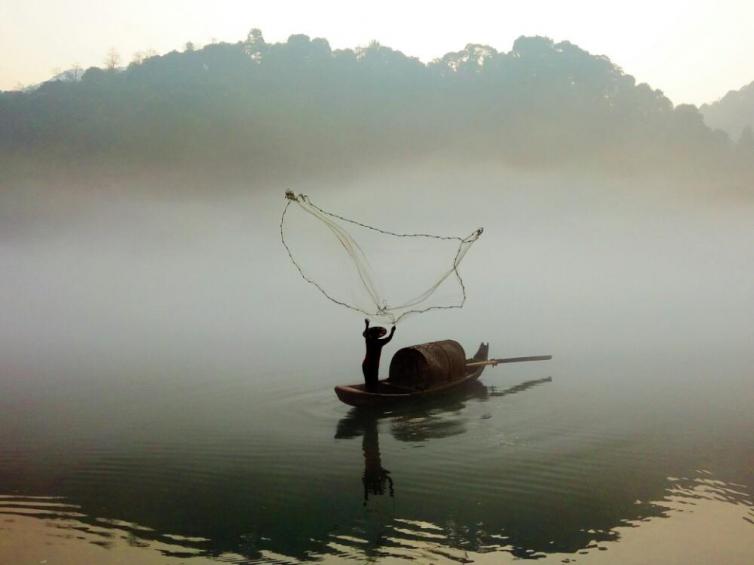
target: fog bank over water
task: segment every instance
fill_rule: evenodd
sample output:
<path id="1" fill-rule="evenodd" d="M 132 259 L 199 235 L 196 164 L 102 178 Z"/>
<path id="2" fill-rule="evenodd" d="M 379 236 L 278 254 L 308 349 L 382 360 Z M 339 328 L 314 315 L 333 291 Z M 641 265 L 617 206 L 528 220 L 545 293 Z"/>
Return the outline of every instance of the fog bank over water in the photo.
<path id="1" fill-rule="evenodd" d="M 463 235 L 482 225 L 486 232 L 469 253 L 461 269 L 469 294 L 465 309 L 414 316 L 401 323 L 388 356 L 400 345 L 454 337 L 470 350 L 480 341 L 490 341 L 495 355 L 553 353 L 558 364 L 577 364 L 587 359 L 621 359 L 634 366 L 651 357 L 681 368 L 685 363 L 750 363 L 754 334 L 750 202 L 729 196 L 693 194 L 666 181 L 645 182 L 595 175 L 526 174 L 488 167 L 442 169 L 420 165 L 386 174 L 355 177 L 339 184 L 313 179 L 290 188 L 308 194 L 321 207 L 385 229 Z M 223 377 L 266 380 L 282 369 L 311 384 L 359 380 L 362 318 L 329 302 L 300 278 L 280 243 L 279 224 L 285 186 L 241 187 L 194 195 L 136 186 L 93 192 L 74 187 L 32 191 L 3 209 L 4 236 L 0 245 L 0 312 L 0 350 L 4 382 L 33 380 L 38 377 L 107 379 L 192 378 L 211 380 Z"/>

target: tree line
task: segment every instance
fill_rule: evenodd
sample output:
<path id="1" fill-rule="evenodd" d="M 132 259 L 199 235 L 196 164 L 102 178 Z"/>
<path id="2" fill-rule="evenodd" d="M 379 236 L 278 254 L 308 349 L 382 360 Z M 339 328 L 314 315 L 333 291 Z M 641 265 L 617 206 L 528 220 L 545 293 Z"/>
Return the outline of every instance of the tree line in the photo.
<path id="1" fill-rule="evenodd" d="M 482 161 L 529 168 L 597 168 L 624 172 L 671 171 L 695 175 L 700 172 L 739 171 L 749 175 L 751 158 L 725 132 L 708 128 L 698 108 L 690 105 L 674 106 L 662 92 L 640 83 L 604 56 L 595 56 L 567 41 L 557 43 L 545 37 L 519 37 L 508 53 L 473 43 L 427 64 L 376 42 L 362 48 L 333 50 L 325 39 L 293 34 L 286 42 L 267 43 L 256 28 L 242 42 L 209 44 L 200 50 L 189 44 L 184 51 L 140 57 L 123 69 L 114 64 L 60 75 L 32 90 L 0 93 L 0 160 L 6 168 L 26 174 L 44 168 L 102 167 L 125 172 L 168 169 L 254 176 L 291 172 L 305 174 L 337 168 L 359 168 L 429 158 L 466 164 Z"/>

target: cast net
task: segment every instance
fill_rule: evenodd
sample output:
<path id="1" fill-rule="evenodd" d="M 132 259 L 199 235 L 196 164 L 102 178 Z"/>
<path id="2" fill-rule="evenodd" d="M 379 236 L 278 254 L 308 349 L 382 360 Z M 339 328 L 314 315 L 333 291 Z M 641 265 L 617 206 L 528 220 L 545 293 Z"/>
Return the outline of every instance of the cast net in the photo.
<path id="1" fill-rule="evenodd" d="M 280 225 L 281 239 L 291 260 L 304 280 L 316 287 L 329 301 L 360 313 L 380 324 L 395 324 L 407 316 L 432 310 L 462 308 L 466 300 L 466 288 L 459 272 L 459 265 L 474 242 L 478 240 L 484 229 L 480 228 L 466 237 L 432 235 L 424 233 L 397 233 L 365 224 L 322 209 L 316 205 L 305 195 L 288 191 Z"/>

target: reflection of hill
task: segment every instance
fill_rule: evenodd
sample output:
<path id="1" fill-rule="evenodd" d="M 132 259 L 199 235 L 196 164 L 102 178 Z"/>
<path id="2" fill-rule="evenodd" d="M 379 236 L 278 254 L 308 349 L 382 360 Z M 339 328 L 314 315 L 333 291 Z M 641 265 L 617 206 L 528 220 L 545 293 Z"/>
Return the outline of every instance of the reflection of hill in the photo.
<path id="1" fill-rule="evenodd" d="M 247 446 L 228 435 L 187 447 L 124 448 L 76 455 L 75 463 L 60 474 L 61 455 L 43 451 L 39 464 L 28 463 L 39 489 L 63 498 L 52 500 L 17 496 L 0 499 L 0 513 L 34 514 L 66 532 L 102 546 L 120 537 L 135 548 L 145 543 L 166 555 L 217 557 L 230 554 L 258 560 L 267 552 L 302 559 L 339 554 L 355 558 L 395 556 L 413 553 L 460 560 L 465 552 L 505 551 L 522 558 L 554 552 L 575 553 L 616 537 L 615 528 L 652 516 L 664 516 L 665 509 L 652 503 L 698 480 L 696 461 L 674 455 L 664 439 L 653 445 L 627 438 L 601 437 L 597 431 L 573 444 L 549 430 L 539 430 L 553 442 L 509 447 L 483 441 L 486 435 L 474 435 L 480 421 L 473 410 L 494 411 L 497 403 L 516 402 L 519 394 L 547 394 L 549 379 L 539 379 L 498 391 L 478 383 L 457 397 L 390 413 L 352 411 L 337 423 L 336 442 L 287 441 L 277 446 Z M 392 486 L 395 498 L 390 512 L 379 512 L 381 502 L 387 500 Z M 0 482 L 11 484 L 8 463 L 0 465 Z M 369 503 L 363 507 L 363 487 L 368 487 Z M 740 500 L 746 495 L 726 491 L 725 495 Z M 380 426 L 388 430 L 380 442 Z M 361 436 L 362 442 L 347 441 Z"/>
<path id="2" fill-rule="evenodd" d="M 643 527 L 650 517 L 663 518 L 695 510 L 696 506 L 713 505 L 715 520 L 726 519 L 719 523 L 710 523 L 703 511 L 694 521 L 710 526 L 710 535 L 707 554 L 718 555 L 721 548 L 715 546 L 716 530 L 754 522 L 754 508 L 749 497 L 739 489 L 701 473 L 693 477 L 669 480 L 658 504 L 646 503 L 641 510 L 633 513 L 611 530 L 581 532 L 568 546 L 561 543 L 562 533 L 538 552 L 532 546 L 514 545 L 523 541 L 518 535 L 493 534 L 481 524 L 461 524 L 452 522 L 441 526 L 408 518 L 370 519 L 354 522 L 350 530 L 332 528 L 322 540 L 311 539 L 303 554 L 284 542 L 273 543 L 257 533 L 240 534 L 235 543 L 224 547 L 212 539 L 157 532 L 146 526 L 121 520 L 104 518 L 95 519 L 80 512 L 84 509 L 56 498 L 13 496 L 0 496 L 0 514 L 2 535 L 19 536 L 35 542 L 64 561 L 71 556 L 91 555 L 89 559 L 69 562 L 155 562 L 152 553 L 182 561 L 205 556 L 231 562 L 258 560 L 265 562 L 286 562 L 295 555 L 301 559 L 326 561 L 331 554 L 362 561 L 369 558 L 400 557 L 413 556 L 445 561 L 467 562 L 476 555 L 488 552 L 498 552 L 499 562 L 508 562 L 500 553 L 507 553 L 519 558 L 540 558 L 550 553 L 577 554 L 609 550 L 605 557 L 612 561 L 615 547 L 601 542 L 621 540 L 628 528 Z M 625 551 L 621 545 L 617 546 L 620 554 L 632 556 L 633 560 L 646 554 L 634 544 Z M 86 550 L 81 543 L 112 551 L 108 557 Z M 736 533 L 727 537 L 731 545 L 728 553 L 736 556 Z M 749 524 L 735 530 L 743 541 L 747 539 Z M 654 539 L 655 548 L 674 543 L 672 539 Z M 651 540 L 658 530 L 650 525 L 648 534 L 642 537 Z M 683 520 L 674 527 L 688 537 Z M 41 530 L 32 521 L 44 521 L 46 530 Z M 231 534 L 238 534 L 241 528 L 237 524 Z M 548 533 L 540 529 L 537 538 Z M 6 555 L 4 548 L 0 546 L 0 556 Z"/>

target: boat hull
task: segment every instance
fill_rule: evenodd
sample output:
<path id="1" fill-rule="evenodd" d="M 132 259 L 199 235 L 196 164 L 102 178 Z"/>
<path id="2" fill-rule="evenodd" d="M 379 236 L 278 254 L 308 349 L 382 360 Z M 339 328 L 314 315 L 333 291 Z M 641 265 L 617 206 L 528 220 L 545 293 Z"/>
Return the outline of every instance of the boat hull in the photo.
<path id="1" fill-rule="evenodd" d="M 339 399 L 346 404 L 356 407 L 384 407 L 452 393 L 462 388 L 469 383 L 478 379 L 484 369 L 484 365 L 474 367 L 467 367 L 465 373 L 457 378 L 439 385 L 420 390 L 394 384 L 387 379 L 380 380 L 376 390 L 368 391 L 363 383 L 350 385 L 340 385 L 335 387 L 335 392 Z M 488 344 L 483 343 L 473 358 L 466 360 L 469 362 L 488 360 Z"/>

